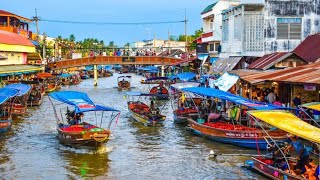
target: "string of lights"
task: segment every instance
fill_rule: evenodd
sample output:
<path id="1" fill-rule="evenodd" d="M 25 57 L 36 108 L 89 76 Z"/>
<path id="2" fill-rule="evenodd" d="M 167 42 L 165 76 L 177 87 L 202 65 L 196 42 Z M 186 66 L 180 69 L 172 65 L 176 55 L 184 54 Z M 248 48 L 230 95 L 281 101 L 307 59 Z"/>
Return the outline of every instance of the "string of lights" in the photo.
<path id="1" fill-rule="evenodd" d="M 186 21 L 187 20 L 173 21 L 163 21 L 141 22 L 98 22 L 80 21 L 74 21 L 58 20 L 44 19 L 39 20 L 41 21 L 55 23 L 73 24 L 93 25 L 146 25 L 163 24 L 172 24 L 185 23 Z"/>

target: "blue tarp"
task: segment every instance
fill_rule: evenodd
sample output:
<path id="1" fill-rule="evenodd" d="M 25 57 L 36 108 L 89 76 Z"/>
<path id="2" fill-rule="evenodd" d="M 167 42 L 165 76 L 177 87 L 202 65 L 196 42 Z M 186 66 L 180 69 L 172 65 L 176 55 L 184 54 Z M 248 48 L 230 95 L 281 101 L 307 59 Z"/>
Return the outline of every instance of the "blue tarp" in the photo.
<path id="1" fill-rule="evenodd" d="M 9 76 L 9 74 L 0 74 L 0 77 L 4 77 Z"/>
<path id="2" fill-rule="evenodd" d="M 168 76 L 168 78 L 173 79 L 171 80 L 178 79 L 178 76 L 176 75 L 170 75 L 172 76 Z"/>
<path id="3" fill-rule="evenodd" d="M 6 88 L 0 88 L 0 95 L 3 96 L 9 96 L 10 98 L 15 97 L 18 93 L 19 91 L 14 89 L 8 88 L 4 87 Z"/>
<path id="4" fill-rule="evenodd" d="M 152 94 L 148 93 L 134 92 L 126 92 L 126 95 L 131 96 L 148 96 L 163 97 L 168 97 L 168 95 L 162 94 Z"/>
<path id="5" fill-rule="evenodd" d="M 154 66 L 146 66 L 145 69 L 152 70 L 158 70 L 158 68 Z"/>
<path id="6" fill-rule="evenodd" d="M 92 100 L 90 99 L 86 93 L 79 92 L 75 91 L 63 91 L 61 92 L 54 92 L 49 94 L 50 97 L 58 101 L 71 105 L 75 107 L 75 111 L 76 113 L 92 111 L 120 111 L 109 107 L 94 104 Z"/>
<path id="7" fill-rule="evenodd" d="M 113 67 L 117 68 L 121 68 L 123 66 L 119 65 L 116 65 Z"/>
<path id="8" fill-rule="evenodd" d="M 85 66 L 85 71 L 90 71 L 94 69 L 94 67 L 92 66 Z"/>
<path id="9" fill-rule="evenodd" d="M 148 70 L 148 73 L 158 73 L 160 71 L 156 70 Z"/>
<path id="10" fill-rule="evenodd" d="M 18 90 L 18 92 L 17 96 L 22 96 L 26 94 L 30 91 L 32 87 L 30 85 L 22 84 L 11 84 L 9 85 L 8 85 L 4 88 L 8 88 Z"/>
<path id="11" fill-rule="evenodd" d="M 210 57 L 210 63 L 213 63 L 211 64 L 215 63 L 216 60 L 217 62 L 218 58 L 219 57 Z"/>
<path id="12" fill-rule="evenodd" d="M 10 97 L 11 96 L 6 96 L 0 95 L 0 104 L 2 104 L 7 101 Z"/>
<path id="13" fill-rule="evenodd" d="M 243 105 L 249 108 L 255 109 L 258 110 L 264 110 L 283 109 L 290 109 L 292 108 L 287 108 L 285 107 L 268 104 L 261 102 L 257 102 L 247 99 L 243 97 L 232 94 L 228 92 L 226 92 L 216 89 L 200 87 L 193 87 L 191 88 L 183 88 L 182 91 L 192 92 L 193 93 L 204 96 L 216 98 L 229 101 L 239 105 Z"/>
<path id="14" fill-rule="evenodd" d="M 60 75 L 59 76 L 59 77 L 66 78 L 73 76 L 70 74 L 62 74 Z"/>
<path id="15" fill-rule="evenodd" d="M 183 72 L 185 73 L 181 73 L 177 75 L 180 80 L 183 81 L 189 81 L 196 77 L 196 74 L 192 72 Z"/>
<path id="16" fill-rule="evenodd" d="M 112 70 L 113 66 L 109 65 L 107 66 L 105 66 L 105 70 L 109 71 Z"/>

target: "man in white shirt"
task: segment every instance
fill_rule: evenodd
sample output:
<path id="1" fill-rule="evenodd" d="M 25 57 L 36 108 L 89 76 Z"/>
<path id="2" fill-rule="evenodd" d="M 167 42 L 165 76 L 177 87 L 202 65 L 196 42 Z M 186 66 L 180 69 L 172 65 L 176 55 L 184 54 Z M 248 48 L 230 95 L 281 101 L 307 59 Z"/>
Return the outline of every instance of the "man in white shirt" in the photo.
<path id="1" fill-rule="evenodd" d="M 276 100 L 276 96 L 273 91 L 274 90 L 271 90 L 267 97 L 268 102 L 271 104 Z"/>

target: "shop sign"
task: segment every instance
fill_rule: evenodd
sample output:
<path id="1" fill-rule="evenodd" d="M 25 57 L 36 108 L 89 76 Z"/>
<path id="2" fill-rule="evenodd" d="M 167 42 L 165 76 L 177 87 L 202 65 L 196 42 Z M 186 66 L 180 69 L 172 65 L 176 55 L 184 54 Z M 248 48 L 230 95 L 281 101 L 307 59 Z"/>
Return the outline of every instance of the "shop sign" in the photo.
<path id="1" fill-rule="evenodd" d="M 305 84 L 304 86 L 304 90 L 307 91 L 316 91 L 316 85 L 311 85 Z"/>

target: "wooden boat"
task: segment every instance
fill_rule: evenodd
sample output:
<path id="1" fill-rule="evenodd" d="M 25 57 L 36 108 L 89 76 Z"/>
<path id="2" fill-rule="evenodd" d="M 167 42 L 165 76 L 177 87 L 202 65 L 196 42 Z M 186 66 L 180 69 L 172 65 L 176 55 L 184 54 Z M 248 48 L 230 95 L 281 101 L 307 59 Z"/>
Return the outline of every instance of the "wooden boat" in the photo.
<path id="1" fill-rule="evenodd" d="M 194 133 L 205 137 L 212 140 L 219 142 L 231 144 L 242 147 L 254 149 L 258 148 L 266 151 L 268 143 L 265 138 L 266 134 L 263 130 L 257 128 L 253 128 L 241 125 L 235 125 L 225 122 L 210 122 L 200 123 L 196 121 L 191 118 L 188 118 L 189 125 L 188 129 Z M 270 130 L 266 132 L 268 132 L 272 138 L 278 141 L 284 141 L 288 140 L 287 133 L 283 131 L 279 130 Z"/>
<path id="2" fill-rule="evenodd" d="M 0 88 L 0 133 L 5 133 L 9 131 L 12 125 L 12 102 L 14 99 L 14 98 L 18 93 L 18 91 L 13 89 L 5 88 Z"/>
<path id="3" fill-rule="evenodd" d="M 13 89 L 18 91 L 18 93 L 16 97 L 12 103 L 13 105 L 12 104 L 13 111 L 12 109 L 12 114 L 16 116 L 20 116 L 26 113 L 27 105 L 27 101 L 29 97 L 31 90 L 32 87 L 30 85 L 22 84 L 11 84 L 7 86 L 6 87 L 6 88 Z"/>
<path id="4" fill-rule="evenodd" d="M 227 122 L 222 119 L 221 122 L 210 122 L 209 120 L 203 112 L 201 112 L 200 118 L 194 119 L 188 117 L 189 127 L 188 127 L 194 134 L 201 135 L 215 141 L 232 144 L 243 147 L 256 149 L 257 148 L 266 150 L 268 141 L 265 138 L 267 132 L 273 139 L 279 141 L 284 141 L 288 140 L 287 133 L 281 130 L 275 130 L 271 128 L 265 131 L 262 129 L 254 128 L 247 126 L 241 125 L 239 120 L 234 117 Z M 182 88 L 184 92 L 192 93 L 199 96 L 210 98 L 216 98 L 228 101 L 237 104 L 245 106 L 250 109 L 263 109 L 267 110 L 278 109 L 287 109 L 287 108 L 259 102 L 252 101 L 248 99 L 226 92 L 217 89 L 198 87 Z M 220 117 L 213 120 L 215 121 L 219 121 Z"/>
<path id="5" fill-rule="evenodd" d="M 56 90 L 57 86 L 54 82 L 54 84 L 50 83 L 46 85 L 48 86 L 45 88 L 45 92 L 48 93 L 54 92 Z"/>
<path id="6" fill-rule="evenodd" d="M 71 79 L 72 75 L 70 74 L 61 74 L 59 77 L 62 85 L 70 85 L 71 83 Z"/>
<path id="7" fill-rule="evenodd" d="M 260 173 L 271 179 L 278 180 L 282 179 L 293 180 L 302 180 L 305 179 L 301 176 L 291 174 L 281 170 L 281 169 L 274 167 L 275 162 L 271 159 L 265 158 L 266 157 L 256 158 L 252 157 L 252 159 L 245 162 L 245 166 L 255 170 Z"/>
<path id="8" fill-rule="evenodd" d="M 259 111 L 249 111 L 248 113 L 253 119 L 256 122 L 262 121 L 280 129 L 297 137 L 300 137 L 312 143 L 320 144 L 320 129 L 305 122 L 297 117 L 293 114 L 287 111 L 275 110 L 267 110 L 263 111 L 261 110 Z M 295 180 L 300 179 L 306 179 L 301 176 L 290 174 L 290 170 L 293 171 L 291 161 L 282 153 L 283 157 L 281 157 L 285 162 L 287 166 L 286 171 L 281 170 L 275 166 L 274 158 L 263 157 L 255 158 L 252 157 L 252 159 L 246 161 L 245 164 L 248 167 L 255 170 L 271 179 L 291 179 Z M 278 144 L 276 148 L 281 148 Z"/>
<path id="9" fill-rule="evenodd" d="M 165 84 L 174 84 L 175 82 L 176 81 L 169 79 L 171 78 L 165 77 L 153 77 L 155 78 L 151 78 L 144 80 L 144 79 L 139 82 L 142 84 L 160 84 L 161 82 Z"/>
<path id="10" fill-rule="evenodd" d="M 132 98 L 133 99 L 134 97 L 144 97 L 155 96 L 151 94 L 136 93 L 132 92 L 134 93 L 126 93 L 127 98 L 128 102 L 128 110 L 130 113 L 133 119 L 139 122 L 140 122 L 146 126 L 163 126 L 163 124 L 166 118 L 166 116 L 162 115 L 159 109 L 155 108 L 153 109 L 141 101 L 140 98 L 137 100 L 139 101 L 131 101 L 128 99 Z"/>
<path id="11" fill-rule="evenodd" d="M 133 77 L 129 76 L 120 76 L 117 78 L 118 84 L 118 89 L 121 90 L 129 90 L 131 87 L 131 78 Z"/>
<path id="12" fill-rule="evenodd" d="M 97 147 L 102 145 L 108 141 L 111 133 L 110 129 L 109 129 L 113 120 L 119 117 L 120 113 L 118 110 L 108 107 L 94 104 L 90 98 L 84 93 L 73 91 L 64 91 L 60 92 L 49 93 L 49 96 L 53 106 L 55 107 L 54 103 L 52 102 L 51 98 L 56 100 L 73 106 L 75 109 L 74 111 L 70 111 L 67 109 L 66 117 L 66 121 L 64 121 L 64 116 L 59 118 L 56 110 L 54 111 L 55 115 L 58 120 L 58 124 L 57 128 L 59 141 L 63 144 L 76 147 L 82 146 L 86 146 Z M 106 129 L 101 126 L 96 126 L 91 124 L 87 122 L 82 122 L 84 113 L 89 111 L 100 111 L 107 112 L 105 111 L 118 112 L 116 115 L 112 115 Z M 101 125 L 100 120 L 102 121 L 102 119 L 96 119 Z"/>
<path id="13" fill-rule="evenodd" d="M 196 109 L 190 108 L 184 108 L 180 109 L 180 108 L 173 111 L 173 115 L 174 123 L 179 124 L 184 124 L 188 123 L 188 122 L 187 118 L 191 116 L 193 118 L 199 117 L 198 116 L 198 111 Z"/>
<path id="14" fill-rule="evenodd" d="M 91 77 L 89 75 L 85 73 L 81 73 L 80 75 L 81 79 L 89 79 Z"/>
<path id="15" fill-rule="evenodd" d="M 31 92 L 27 102 L 28 106 L 38 106 L 42 104 L 44 95 L 45 95 L 45 89 L 42 83 L 39 82 L 39 80 L 35 80 L 31 81 L 21 81 L 22 84 L 27 84 L 32 86 Z"/>
<path id="16" fill-rule="evenodd" d="M 70 81 L 70 85 L 77 85 L 81 83 L 81 78 L 79 74 L 73 74 L 71 77 Z"/>
<path id="17" fill-rule="evenodd" d="M 113 66 L 109 65 L 106 65 L 104 68 L 103 72 L 103 76 L 106 77 L 114 76 L 113 75 L 112 70 Z"/>
<path id="18" fill-rule="evenodd" d="M 156 100 L 169 100 L 169 93 L 167 89 L 160 84 L 159 86 L 154 87 L 150 90 L 150 94 L 158 95 L 160 96 L 155 96 L 156 98 Z"/>

